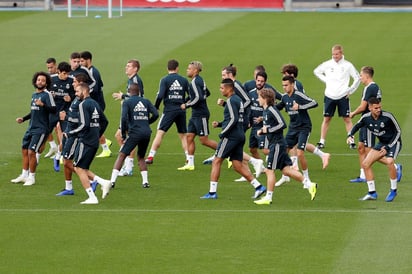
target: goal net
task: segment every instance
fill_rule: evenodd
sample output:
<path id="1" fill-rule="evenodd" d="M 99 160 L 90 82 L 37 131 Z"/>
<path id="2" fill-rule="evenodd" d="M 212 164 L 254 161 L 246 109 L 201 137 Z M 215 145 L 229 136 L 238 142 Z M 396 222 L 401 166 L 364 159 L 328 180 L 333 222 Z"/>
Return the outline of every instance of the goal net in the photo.
<path id="1" fill-rule="evenodd" d="M 123 16 L 123 0 L 67 0 L 67 10 L 69 18 L 82 17 L 87 17 L 92 16 L 98 18 L 105 16 L 106 12 L 108 18 L 120 17 Z"/>

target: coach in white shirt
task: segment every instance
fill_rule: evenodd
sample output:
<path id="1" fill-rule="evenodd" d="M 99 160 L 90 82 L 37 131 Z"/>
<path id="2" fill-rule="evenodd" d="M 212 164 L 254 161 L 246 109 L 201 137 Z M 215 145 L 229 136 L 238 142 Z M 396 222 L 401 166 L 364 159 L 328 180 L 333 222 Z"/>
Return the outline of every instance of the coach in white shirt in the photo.
<path id="1" fill-rule="evenodd" d="M 332 59 L 324 62 L 314 69 L 314 73 L 320 80 L 326 84 L 324 102 L 324 118 L 322 123 L 320 140 L 317 144 L 318 148 L 325 148 L 325 141 L 330 122 L 337 108 L 339 117 L 343 118 L 347 133 L 352 129 L 352 122 L 349 116 L 350 112 L 350 107 L 349 96 L 356 91 L 360 83 L 360 76 L 354 65 L 345 59 L 343 53 L 343 47 L 340 45 L 334 45 L 332 48 Z M 350 81 L 350 77 L 352 77 L 353 81 L 351 86 L 349 86 Z M 351 144 L 351 148 L 356 148 L 356 144 Z"/>

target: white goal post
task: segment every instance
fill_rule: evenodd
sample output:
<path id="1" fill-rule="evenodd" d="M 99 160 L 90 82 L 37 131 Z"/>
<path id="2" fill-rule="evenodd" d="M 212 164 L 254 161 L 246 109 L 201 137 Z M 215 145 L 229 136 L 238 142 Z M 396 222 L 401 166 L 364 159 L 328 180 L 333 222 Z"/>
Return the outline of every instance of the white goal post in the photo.
<path id="1" fill-rule="evenodd" d="M 88 17 L 89 15 L 89 11 L 91 8 L 92 3 L 89 3 L 89 0 L 85 0 L 83 7 L 82 5 L 80 10 L 84 10 L 84 14 L 83 11 L 79 12 L 75 15 L 74 16 L 73 11 L 74 9 L 79 10 L 80 7 L 74 7 L 72 1 L 74 0 L 67 0 L 67 12 L 68 18 L 79 17 Z M 116 1 L 116 5 L 118 2 L 118 6 L 113 7 L 113 0 L 108 0 L 107 2 L 107 6 L 108 18 L 121 17 L 123 16 L 123 0 L 120 0 Z M 114 12 L 113 11 L 114 9 L 119 11 L 119 15 L 113 16 Z"/>

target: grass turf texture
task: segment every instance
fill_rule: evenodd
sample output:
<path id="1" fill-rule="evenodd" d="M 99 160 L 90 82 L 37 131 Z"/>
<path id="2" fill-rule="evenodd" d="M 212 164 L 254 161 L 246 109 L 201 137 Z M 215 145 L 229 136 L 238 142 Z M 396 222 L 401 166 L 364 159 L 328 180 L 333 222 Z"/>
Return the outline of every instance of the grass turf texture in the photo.
<path id="1" fill-rule="evenodd" d="M 410 273 L 412 265 L 407 257 L 411 248 L 411 190 L 408 163 L 411 158 L 411 148 L 407 142 L 412 128 L 408 122 L 412 117 L 408 80 L 410 61 L 410 13 L 282 13 L 210 12 L 135 12 L 118 19 L 94 19 L 93 13 L 87 18 L 67 19 L 64 12 L 2 12 L 0 17 L 2 90 L 0 94 L 2 119 L 0 173 L 0 189 L 1 273 L 358 273 Z M 63 173 L 52 172 L 52 161 L 43 158 L 38 168 L 35 187 L 24 187 L 8 182 L 21 171 L 20 141 L 28 124 L 18 125 L 14 119 L 27 113 L 32 90 L 31 77 L 35 71 L 44 70 L 46 57 L 55 56 L 58 61 L 67 60 L 72 51 L 90 50 L 94 56 L 94 63 L 102 74 L 110 123 L 106 136 L 112 139 L 119 121 L 119 103 L 112 100 L 110 94 L 120 89 L 124 91 L 126 83 L 124 67 L 128 59 L 137 58 L 143 63 L 140 74 L 144 81 L 146 97 L 154 100 L 159 79 L 166 74 L 166 61 L 171 58 L 179 59 L 183 75 L 189 60 L 201 60 L 204 65 L 203 76 L 212 92 L 209 104 L 212 113 L 211 120 L 222 120 L 222 110 L 213 104 L 219 96 L 220 69 L 231 62 L 238 66 L 238 79 L 245 81 L 251 79 L 254 66 L 263 63 L 269 74 L 268 82 L 280 88 L 280 66 L 291 61 L 300 67 L 299 77 L 309 95 L 318 100 L 320 107 L 310 111 L 314 126 L 310 142 L 317 143 L 319 136 L 324 85 L 312 75 L 313 68 L 330 57 L 330 48 L 335 43 L 344 44 L 346 57 L 359 69 L 364 65 L 375 66 L 375 79 L 383 91 L 383 107 L 395 114 L 403 129 L 404 146 L 398 161 L 404 164 L 404 176 L 399 186 L 399 195 L 392 204 L 383 202 L 389 188 L 385 167 L 375 166 L 378 196 L 377 202 L 356 201 L 367 192 L 366 184 L 350 184 L 347 180 L 358 175 L 357 153 L 346 148 L 343 121 L 334 118 L 328 135 L 326 151 L 333 153 L 330 166 L 323 172 L 319 158 L 308 155 L 311 178 L 320 184 L 316 201 L 310 202 L 308 193 L 296 182 L 277 188 L 272 206 L 257 206 L 250 200 L 253 190 L 248 184 L 231 182 L 239 176 L 224 167 L 219 186 L 219 200 L 202 202 L 199 197 L 208 191 L 210 166 L 202 166 L 201 161 L 213 152 L 197 145 L 196 172 L 179 172 L 175 169 L 182 165 L 184 159 L 174 129 L 167 134 L 153 165 L 149 167 L 150 189 L 141 189 L 138 171 L 133 177 L 119 178 L 115 190 L 97 206 L 83 206 L 78 203 L 86 198 L 76 175 L 74 181 L 76 195 L 71 197 L 54 197 L 64 185 Z M 117 153 L 112 158 L 95 160 L 91 170 L 108 179 Z M 352 97 L 352 108 L 356 107 L 360 101 L 362 86 Z M 218 130 L 212 130 L 211 138 L 217 139 Z M 114 143 L 112 152 L 119 148 Z M 265 184 L 265 175 L 259 179 Z"/>

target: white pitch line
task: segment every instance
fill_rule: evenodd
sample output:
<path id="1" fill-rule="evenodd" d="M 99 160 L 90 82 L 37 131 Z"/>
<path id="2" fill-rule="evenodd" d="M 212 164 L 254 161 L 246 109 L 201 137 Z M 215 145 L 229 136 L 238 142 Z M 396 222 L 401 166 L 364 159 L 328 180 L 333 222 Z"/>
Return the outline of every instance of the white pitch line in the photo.
<path id="1" fill-rule="evenodd" d="M 180 209 L 170 209 L 166 210 L 160 209 L 159 210 L 153 209 L 13 209 L 1 208 L 0 213 L 6 213 L 11 212 L 16 213 L 20 212 L 24 213 L 49 212 L 57 212 L 62 213 L 66 212 L 71 213 L 93 212 L 116 213 L 388 213 L 392 214 L 395 213 L 412 214 L 412 210 L 389 210 L 367 209 L 355 209 L 351 210 L 345 209 L 302 209 L 298 210 L 292 209 L 275 209 L 263 210 L 259 209 L 253 210 L 254 209 L 246 210 L 225 209 L 219 210 L 202 210 Z"/>

